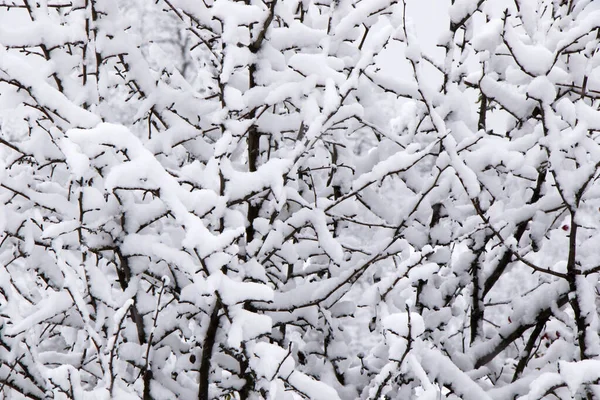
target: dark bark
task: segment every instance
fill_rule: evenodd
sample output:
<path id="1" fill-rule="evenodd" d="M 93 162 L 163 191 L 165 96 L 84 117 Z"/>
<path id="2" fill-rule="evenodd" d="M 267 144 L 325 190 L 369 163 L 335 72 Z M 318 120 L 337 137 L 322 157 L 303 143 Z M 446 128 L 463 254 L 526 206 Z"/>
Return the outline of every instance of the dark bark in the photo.
<path id="1" fill-rule="evenodd" d="M 487 353 L 479 357 L 476 361 L 474 366 L 476 369 L 481 367 L 490 362 L 499 354 L 515 341 L 521 337 L 529 329 L 537 325 L 541 321 L 545 321 L 553 315 L 552 306 L 548 306 L 540 311 L 538 315 L 534 321 L 517 325 L 513 330 L 504 336 L 502 338 L 499 343 L 495 346 Z M 556 308 L 563 308 L 569 301 L 569 296 L 567 292 L 556 299 Z"/>
<path id="2" fill-rule="evenodd" d="M 583 360 L 589 358 L 587 353 L 586 338 L 587 323 L 585 317 L 582 313 L 577 292 L 576 245 L 576 241 L 578 226 L 573 215 L 571 219 L 569 238 L 569 252 L 567 264 L 567 275 L 571 294 L 571 298 L 569 302 L 573 310 L 575 322 L 577 327 L 577 342 L 579 347 L 580 359 Z"/>
<path id="3" fill-rule="evenodd" d="M 540 319 L 536 325 L 530 336 L 520 359 L 516 367 L 513 377 L 512 382 L 515 382 L 521 375 L 530 359 L 533 350 L 538 338 L 543 330 L 544 327 L 548 319 Z"/>
<path id="4" fill-rule="evenodd" d="M 513 259 L 511 252 L 505 250 L 505 252 L 493 271 L 486 280 L 483 286 L 482 296 L 485 297 L 496 283 Z M 544 168 L 539 172 L 535 188 L 534 189 L 530 200 L 527 204 L 534 204 L 541 198 L 541 191 L 547 175 L 546 169 Z M 516 243 L 519 243 L 526 231 L 529 221 L 530 220 L 519 222 L 514 236 Z"/>
<path id="5" fill-rule="evenodd" d="M 121 251 L 117 248 L 115 252 L 119 260 L 119 265 L 117 269 L 117 274 L 121 288 L 124 292 L 126 290 L 129 284 L 131 277 L 131 270 L 128 263 L 128 258 L 123 255 Z M 135 303 L 129 308 L 130 315 L 136 326 L 137 335 L 139 344 L 146 344 L 146 339 L 143 322 L 143 318 L 139 312 Z"/>
<path id="6" fill-rule="evenodd" d="M 217 298 L 209 320 L 209 325 L 202 346 L 202 352 L 200 360 L 199 377 L 199 387 L 198 400 L 210 400 L 209 395 L 210 373 L 212 355 L 216 340 L 216 335 L 218 328 L 220 316 L 219 315 L 219 311 L 221 307 L 221 301 Z"/>
<path id="7" fill-rule="evenodd" d="M 480 256 L 484 253 L 486 245 L 492 237 L 492 235 L 488 235 L 478 248 L 474 249 L 474 253 L 475 257 L 472 262 L 470 270 L 472 279 L 472 284 L 471 305 L 472 309 L 470 317 L 470 342 L 472 345 L 480 334 L 483 327 L 484 309 L 483 298 L 481 294 L 480 271 L 481 273 Z"/>

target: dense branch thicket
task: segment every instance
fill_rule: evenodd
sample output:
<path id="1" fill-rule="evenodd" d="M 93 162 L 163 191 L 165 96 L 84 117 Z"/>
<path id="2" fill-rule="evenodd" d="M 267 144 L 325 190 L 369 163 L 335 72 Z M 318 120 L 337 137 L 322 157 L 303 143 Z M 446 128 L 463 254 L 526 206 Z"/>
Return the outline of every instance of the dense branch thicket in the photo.
<path id="1" fill-rule="evenodd" d="M 443 55 L 422 49 L 402 0 L 159 0 L 155 2 L 102 0 L 0 0 L 0 81 L 0 392 L 3 398 L 244 399 L 485 399 L 600 398 L 600 349 L 598 313 L 598 237 L 600 226 L 600 101 L 600 10 L 592 0 L 452 0 L 449 22 L 438 42 Z M 391 75 L 378 55 L 395 50 L 412 73 Z"/>

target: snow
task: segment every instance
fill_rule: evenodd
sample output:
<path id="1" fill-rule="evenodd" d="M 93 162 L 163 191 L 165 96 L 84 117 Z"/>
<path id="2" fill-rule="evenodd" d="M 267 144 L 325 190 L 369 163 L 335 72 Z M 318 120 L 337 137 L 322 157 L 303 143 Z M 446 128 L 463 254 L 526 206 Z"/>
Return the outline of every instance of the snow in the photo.
<path id="1" fill-rule="evenodd" d="M 92 127 L 98 124 L 101 120 L 98 116 L 75 105 L 66 97 L 56 89 L 46 82 L 44 78 L 28 64 L 12 53 L 9 53 L 4 45 L 0 44 L 0 76 L 8 81 L 15 80 L 22 83 L 29 89 L 30 93 L 39 104 L 52 112 L 52 110 L 58 110 L 58 118 L 64 120 L 66 127 Z"/>
<path id="2" fill-rule="evenodd" d="M 549 104 L 553 102 L 556 97 L 556 89 L 552 82 L 545 76 L 541 76 L 533 79 L 527 88 L 527 93 L 530 97 L 540 101 L 543 104 Z"/>
<path id="3" fill-rule="evenodd" d="M 478 178 L 474 171 L 467 167 L 467 166 L 460 158 L 457 151 L 457 144 L 455 140 L 452 136 L 447 136 L 443 139 L 443 143 L 447 151 L 447 154 L 449 158 L 449 163 L 455 171 L 462 185 L 470 198 L 475 198 L 481 190 L 481 187 L 479 183 Z M 443 162 L 441 157 L 438 161 L 438 166 L 442 166 Z"/>
<path id="4" fill-rule="evenodd" d="M 235 88 L 228 86 L 224 92 L 224 96 L 225 102 L 230 110 L 243 110 L 245 107 L 245 103 L 243 99 L 242 92 Z"/>
<path id="5" fill-rule="evenodd" d="M 482 400 L 491 399 L 489 395 L 476 383 L 470 379 L 468 375 L 461 371 L 451 360 L 434 349 L 425 349 L 421 351 L 421 365 L 426 372 L 431 380 L 436 380 L 450 385 L 455 393 L 465 400 L 476 399 Z"/>
<path id="6" fill-rule="evenodd" d="M 600 88 L 596 34 L 600 4 L 584 0 L 571 9 L 547 2 L 459 0 L 437 4 L 383 0 L 242 2 L 233 0 L 148 2 L 141 0 L 96 0 L 84 6 L 41 4 L 30 9 L 5 5 L 0 13 L 0 325 L 0 375 L 7 378 L 3 397 L 152 398 L 235 398 L 248 382 L 249 396 L 283 400 L 309 399 L 404 398 L 526 399 L 544 395 L 555 386 L 557 397 L 575 397 L 598 378 L 597 274 L 579 275 L 570 286 L 566 275 L 574 226 L 578 225 L 575 264 L 582 272 L 597 268 L 598 184 L 600 114 L 594 97 Z M 544 325 L 523 370 L 514 376 L 528 338 L 542 317 Z M 258 138 L 257 171 L 249 171 L 249 131 Z M 579 303 L 586 326 L 580 333 L 567 299 Z M 577 337 L 584 334 L 588 359 L 581 361 Z M 479 277 L 481 299 L 473 299 L 474 273 Z M 209 358 L 201 358 L 209 339 L 215 343 Z M 200 367 L 208 365 L 209 375 L 198 385 Z M 472 314 L 474 300 L 485 311 L 482 318 Z"/>
<path id="7" fill-rule="evenodd" d="M 344 68 L 344 64 L 342 60 L 322 54 L 294 54 L 288 61 L 289 66 L 304 76 L 317 76 L 317 81 L 321 84 L 325 84 L 329 78 L 339 85 L 345 81 L 345 75 L 340 71 Z"/>
<path id="8" fill-rule="evenodd" d="M 119 345 L 117 350 L 119 354 L 119 356 L 126 360 L 134 362 L 143 362 L 144 350 L 144 346 L 137 343 L 127 342 L 129 343 L 123 343 Z"/>
<path id="9" fill-rule="evenodd" d="M 478 6 L 478 0 L 458 0 L 453 2 L 448 11 L 450 16 L 450 19 L 452 23 L 456 24 L 463 20 L 466 16 L 473 14 L 477 10 Z"/>
<path id="10" fill-rule="evenodd" d="M 54 238 L 64 234 L 71 232 L 75 230 L 80 226 L 80 222 L 76 220 L 69 221 L 63 221 L 59 223 L 48 225 L 44 230 L 41 235 L 42 238 Z"/>
<path id="11" fill-rule="evenodd" d="M 261 375 L 271 380 L 275 379 L 278 375 L 286 376 L 294 369 L 294 360 L 287 353 L 284 349 L 276 345 L 264 342 L 260 342 L 253 345 L 252 351 L 255 356 L 251 361 L 256 372 Z"/>
<path id="12" fill-rule="evenodd" d="M 421 151 L 416 151 L 411 153 L 399 152 L 395 153 L 385 160 L 381 161 L 377 164 L 369 171 L 365 173 L 353 181 L 353 187 L 355 190 L 364 187 L 373 182 L 378 182 L 388 175 L 394 173 L 400 172 L 407 169 L 415 164 L 431 151 L 435 144 L 431 144 Z"/>
<path id="13" fill-rule="evenodd" d="M 410 315 L 406 313 L 396 313 L 387 316 L 382 319 L 382 324 L 385 329 L 396 335 L 404 337 L 409 337 L 409 332 L 411 338 L 415 338 L 424 332 L 424 322 L 422 316 L 416 313 L 410 313 Z"/>
<path id="14" fill-rule="evenodd" d="M 588 383 L 596 381 L 600 376 L 598 368 L 600 366 L 598 360 L 582 360 L 577 362 L 560 362 L 560 376 L 566 383 L 573 396 L 581 389 L 583 383 Z"/>
<path id="15" fill-rule="evenodd" d="M 6 328 L 6 334 L 13 336 L 25 332 L 44 321 L 52 318 L 68 310 L 73 305 L 73 301 L 67 292 L 50 292 L 48 297 L 37 309 L 29 310 L 27 317 L 26 317 L 19 321 L 13 321 L 13 324 Z"/>
<path id="16" fill-rule="evenodd" d="M 508 30 L 505 34 L 505 39 L 510 50 L 514 57 L 516 62 L 522 67 L 523 71 L 534 76 L 546 75 L 553 66 L 555 57 L 554 53 L 541 44 L 526 44 L 522 42 L 520 37 L 512 30 Z"/>
<path id="17" fill-rule="evenodd" d="M 265 188 L 271 189 L 278 203 L 282 205 L 286 202 L 284 187 L 284 177 L 292 166 L 290 160 L 278 159 L 275 158 L 262 165 L 254 172 L 247 172 L 235 171 L 231 168 L 225 166 L 224 171 L 229 182 L 226 192 L 226 194 L 230 200 L 238 200 Z"/>
<path id="18" fill-rule="evenodd" d="M 86 273 L 93 284 L 90 287 L 91 294 L 108 305 L 112 306 L 116 306 L 116 302 L 113 295 L 110 282 L 101 269 L 94 265 L 90 264 L 85 266 L 86 270 Z M 113 322 L 122 319 L 124 314 L 132 304 L 132 299 L 128 299 L 125 303 L 113 316 Z"/>
<path id="19" fill-rule="evenodd" d="M 236 309 L 232 313 L 233 320 L 230 328 L 227 334 L 227 341 L 228 345 L 234 348 L 240 348 L 241 343 L 254 339 L 263 334 L 270 333 L 272 328 L 271 319 L 268 315 L 260 315 L 241 309 Z"/>
<path id="20" fill-rule="evenodd" d="M 600 129 L 600 111 L 591 107 L 581 100 L 575 103 L 576 114 L 579 119 L 586 124 L 589 129 L 597 130 Z"/>
<path id="21" fill-rule="evenodd" d="M 503 29 L 503 22 L 499 19 L 493 19 L 485 24 L 484 26 L 479 29 L 473 38 L 472 43 L 475 50 L 480 51 L 494 51 L 498 45 L 502 42 L 501 34 Z"/>
<path id="22" fill-rule="evenodd" d="M 225 305 L 234 305 L 249 300 L 266 301 L 268 302 L 273 300 L 274 296 L 274 292 L 266 285 L 250 282 L 237 282 L 233 280 L 219 271 L 215 271 L 208 279 L 207 283 L 212 290 L 218 291 Z"/>
<path id="23" fill-rule="evenodd" d="M 562 99 L 556 103 L 556 109 L 559 114 L 563 120 L 569 124 L 569 125 L 574 126 L 577 120 L 577 113 L 575 104 L 568 99 Z"/>
<path id="24" fill-rule="evenodd" d="M 534 100 L 528 99 L 523 95 L 507 85 L 499 82 L 489 76 L 485 76 L 481 79 L 480 86 L 487 97 L 496 101 L 499 103 L 510 112 L 519 118 L 524 118 L 530 110 L 534 108 Z"/>
<path id="25" fill-rule="evenodd" d="M 562 380 L 560 375 L 556 373 L 547 372 L 542 374 L 530 384 L 530 389 L 528 397 L 535 398 L 542 398 L 546 394 L 548 390 L 554 387 L 554 386 L 562 384 Z"/>
<path id="26" fill-rule="evenodd" d="M 327 400 L 331 399 L 333 400 L 340 399 L 336 391 L 327 385 L 295 370 L 287 379 L 288 383 L 310 399 L 319 400 Z"/>
<path id="27" fill-rule="evenodd" d="M 79 178 L 83 177 L 90 166 L 90 162 L 88 158 L 77 148 L 77 146 L 64 137 L 59 141 L 62 152 L 64 153 L 70 168 L 76 178 Z"/>
<path id="28" fill-rule="evenodd" d="M 50 48 L 60 46 L 66 42 L 76 42 L 85 39 L 85 34 L 82 26 L 72 25 L 74 26 L 56 25 L 49 17 L 41 19 L 27 22 L 24 26 L 6 25 L 0 26 L 0 43 L 8 47 L 21 47 L 38 46 L 40 38 L 43 38 L 43 43 Z"/>
<path id="29" fill-rule="evenodd" d="M 172 176 L 163 168 L 149 151 L 145 149 L 141 142 L 124 127 L 104 123 L 93 129 L 85 130 L 72 130 L 67 133 L 68 137 L 89 152 L 88 157 L 92 154 L 98 154 L 100 146 L 107 142 L 120 148 L 127 149 L 128 153 L 132 158 L 130 162 L 121 164 L 113 168 L 105 181 L 105 188 L 110 191 L 117 187 L 138 187 L 138 180 L 150 180 L 157 185 L 164 194 L 163 200 L 178 221 L 182 222 L 187 228 L 184 243 L 186 247 L 193 248 L 197 247 L 202 255 L 206 256 L 213 253 L 238 236 L 242 234 L 242 228 L 226 231 L 217 236 L 210 233 L 199 218 L 190 212 L 187 205 L 191 195 L 182 188 Z"/>

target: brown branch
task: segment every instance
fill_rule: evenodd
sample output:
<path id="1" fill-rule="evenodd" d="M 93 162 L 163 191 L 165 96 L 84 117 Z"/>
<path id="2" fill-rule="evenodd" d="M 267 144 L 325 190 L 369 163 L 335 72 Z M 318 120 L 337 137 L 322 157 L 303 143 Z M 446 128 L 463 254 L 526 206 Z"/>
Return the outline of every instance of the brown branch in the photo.
<path id="1" fill-rule="evenodd" d="M 521 337 L 527 330 L 535 326 L 542 321 L 546 321 L 553 315 L 552 306 L 548 306 L 541 311 L 533 322 L 518 324 L 507 334 L 503 336 L 499 343 L 496 344 L 492 349 L 482 356 L 478 357 L 474 365 L 475 369 L 477 369 L 491 362 L 494 358 L 515 341 Z M 556 307 L 561 308 L 569 302 L 569 297 L 568 292 L 564 294 L 560 295 L 556 301 Z"/>
<path id="2" fill-rule="evenodd" d="M 216 340 L 216 335 L 220 320 L 219 311 L 221 307 L 221 301 L 217 295 L 210 317 L 209 322 L 202 346 L 202 354 L 200 359 L 199 378 L 199 385 L 198 400 L 210 400 L 209 393 L 210 377 L 211 361 L 213 350 Z"/>

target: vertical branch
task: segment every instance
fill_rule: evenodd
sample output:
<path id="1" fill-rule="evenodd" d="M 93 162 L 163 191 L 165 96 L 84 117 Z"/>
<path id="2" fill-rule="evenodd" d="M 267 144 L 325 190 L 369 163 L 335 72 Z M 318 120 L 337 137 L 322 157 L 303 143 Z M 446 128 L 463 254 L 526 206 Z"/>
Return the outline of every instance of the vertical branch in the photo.
<path id="1" fill-rule="evenodd" d="M 108 369 L 110 382 L 109 383 L 109 391 L 112 396 L 115 380 L 116 373 L 115 375 L 114 371 L 113 366 L 115 358 L 115 351 L 117 343 L 120 333 L 123 328 L 123 323 L 126 316 L 126 312 L 124 312 L 119 320 L 114 322 L 117 328 L 113 335 L 112 341 L 109 341 L 109 352 Z M 128 308 L 132 305 L 132 301 L 130 300 L 123 306 Z"/>
<path id="2" fill-rule="evenodd" d="M 513 375 L 512 382 L 514 382 L 520 377 L 526 366 L 530 358 L 536 342 L 544 327 L 550 315 L 548 314 L 538 320 L 538 321 L 528 340 L 521 357 L 516 367 Z"/>
<path id="3" fill-rule="evenodd" d="M 480 105 L 479 112 L 478 129 L 485 131 L 486 131 L 486 118 L 487 104 L 488 100 L 485 94 L 481 90 L 480 95 Z"/>
<path id="4" fill-rule="evenodd" d="M 96 96 L 98 93 L 98 82 L 102 58 L 95 45 L 97 37 L 97 26 L 98 13 L 95 6 L 95 0 L 85 0 L 84 7 L 86 15 L 85 20 L 86 41 L 84 42 L 82 50 L 82 85 L 84 88 L 88 88 L 90 75 L 95 76 L 93 89 Z M 94 62 L 95 71 L 91 74 L 88 70 L 88 52 L 90 46 L 93 46 Z M 81 107 L 88 109 L 91 104 L 88 103 L 88 98 Z M 97 101 L 97 97 L 93 100 Z"/>
<path id="5" fill-rule="evenodd" d="M 577 274 L 576 267 L 577 235 L 578 225 L 575 220 L 575 213 L 571 211 L 571 220 L 569 236 L 569 250 L 567 262 L 567 277 L 571 294 L 570 303 L 573 310 L 577 329 L 577 339 L 580 355 L 580 359 L 583 360 L 588 358 L 586 345 L 586 322 L 581 310 L 579 299 L 577 292 Z"/>
<path id="6" fill-rule="evenodd" d="M 580 297 L 578 293 L 576 260 L 577 240 L 577 235 L 578 225 L 575 220 L 575 212 L 571 209 L 571 220 L 569 236 L 569 251 L 567 263 L 567 277 L 570 291 L 569 302 L 573 310 L 577 331 L 577 341 L 579 349 L 580 360 L 585 360 L 593 357 L 588 354 L 587 341 L 587 324 L 586 317 L 582 312 Z M 585 391 L 587 400 L 591 400 L 595 397 L 586 384 Z"/>
<path id="7" fill-rule="evenodd" d="M 83 178 L 81 178 L 78 183 L 79 191 L 78 200 L 77 198 L 78 206 L 78 211 L 79 225 L 77 231 L 79 245 L 81 249 L 85 249 L 85 246 L 83 232 L 84 217 L 85 213 L 83 202 Z M 93 311 L 93 315 L 95 315 L 97 311 L 97 307 L 96 300 L 90 289 L 90 281 L 88 273 L 86 264 L 87 258 L 87 251 L 83 250 L 81 253 L 81 261 L 84 273 L 85 282 L 92 307 Z"/>
<path id="8" fill-rule="evenodd" d="M 144 390 L 143 397 L 144 400 L 152 398 L 150 391 L 150 382 L 153 376 L 152 369 L 150 363 L 150 359 L 152 347 L 152 343 L 154 338 L 154 333 L 157 327 L 158 318 L 160 311 L 160 305 L 165 288 L 166 283 L 163 281 L 157 300 L 156 304 L 156 308 L 153 320 L 152 328 L 147 342 L 145 358 L 145 363 L 143 371 Z"/>
<path id="9" fill-rule="evenodd" d="M 128 258 L 122 254 L 121 250 L 117 247 L 115 251 L 119 260 L 119 266 L 117 269 L 117 273 L 122 291 L 125 291 L 129 285 L 131 277 L 131 267 L 130 269 Z M 130 308 L 130 316 L 136 327 L 138 343 L 141 347 L 147 343 L 143 319 L 137 307 L 137 295 L 136 299 Z M 143 400 L 151 400 L 150 391 L 150 382 L 152 378 L 151 372 L 145 370 L 142 371 L 143 377 Z"/>
<path id="10" fill-rule="evenodd" d="M 489 242 L 494 236 L 493 230 L 485 235 L 479 241 L 477 237 L 472 238 L 473 242 L 473 249 L 471 250 L 474 258 L 471 262 L 470 269 L 472 285 L 471 300 L 470 331 L 470 344 L 474 344 L 477 338 L 481 335 L 483 327 L 484 312 L 484 307 L 482 291 L 483 287 L 481 280 L 481 276 L 483 263 L 482 256 L 485 252 L 486 247 Z M 478 204 L 477 199 L 474 204 Z"/>
<path id="11" fill-rule="evenodd" d="M 494 286 L 513 259 L 511 252 L 505 250 L 504 254 L 492 272 L 484 282 L 482 296 L 485 297 Z M 546 180 L 547 170 L 545 166 L 539 170 L 535 188 L 534 189 L 531 197 L 527 204 L 534 204 L 540 200 L 543 186 Z M 516 243 L 519 243 L 527 229 L 530 220 L 525 220 L 518 224 L 514 236 Z"/>
<path id="12" fill-rule="evenodd" d="M 248 129 L 247 144 L 248 172 L 254 172 L 257 170 L 260 151 L 260 139 L 261 133 L 259 132 L 255 123 Z M 268 30 L 274 18 L 277 0 L 271 0 L 269 13 L 263 25 L 256 38 L 249 47 L 250 51 L 255 55 L 259 52 Z M 246 243 L 250 243 L 254 238 L 255 232 L 253 224 L 258 216 L 260 208 L 260 204 L 254 204 L 251 199 L 248 202 L 248 210 L 247 214 L 248 220 L 248 225 L 246 229 Z M 256 85 L 255 79 L 256 69 L 256 60 L 248 66 L 248 76 L 249 90 L 253 89 Z M 248 115 L 248 119 L 253 120 L 257 117 L 256 108 L 253 108 Z"/>
<path id="13" fill-rule="evenodd" d="M 481 292 L 480 273 L 481 275 L 480 260 L 480 256 L 484 251 L 486 242 L 490 239 L 486 239 L 482 245 L 474 251 L 474 259 L 473 259 L 470 270 L 472 279 L 472 284 L 471 305 L 472 309 L 470 317 L 470 343 L 473 344 L 480 335 L 483 327 L 484 307 Z"/>
<path id="14" fill-rule="evenodd" d="M 200 360 L 199 377 L 199 385 L 198 400 L 210 400 L 209 393 L 210 377 L 211 359 L 216 340 L 216 335 L 219 323 L 220 316 L 219 315 L 219 311 L 221 307 L 221 302 L 218 296 L 217 296 L 211 313 L 207 330 L 202 346 L 202 351 Z"/>
<path id="15" fill-rule="evenodd" d="M 115 252 L 119 260 L 119 264 L 117 268 L 117 273 L 122 291 L 125 291 L 129 284 L 131 277 L 131 271 L 127 257 L 122 254 L 121 250 L 117 246 Z M 144 329 L 143 319 L 137 308 L 136 302 L 130 307 L 130 315 L 135 324 L 137 333 L 138 343 L 141 345 L 146 343 L 146 339 Z"/>
<path id="16" fill-rule="evenodd" d="M 61 93 L 65 90 L 62 82 L 55 71 L 51 75 L 55 83 L 56 87 Z M 50 51 L 44 43 L 40 43 L 39 46 L 42 52 L 43 56 L 47 61 L 51 61 L 51 56 Z M 31 20 L 34 21 L 36 20 L 34 15 L 32 6 L 29 4 L 29 0 L 24 0 L 24 6 L 26 9 Z"/>

